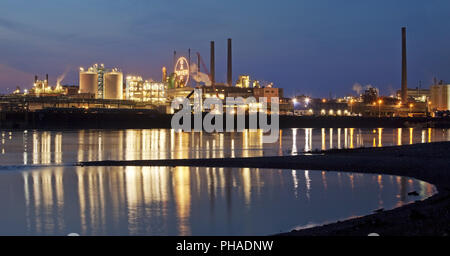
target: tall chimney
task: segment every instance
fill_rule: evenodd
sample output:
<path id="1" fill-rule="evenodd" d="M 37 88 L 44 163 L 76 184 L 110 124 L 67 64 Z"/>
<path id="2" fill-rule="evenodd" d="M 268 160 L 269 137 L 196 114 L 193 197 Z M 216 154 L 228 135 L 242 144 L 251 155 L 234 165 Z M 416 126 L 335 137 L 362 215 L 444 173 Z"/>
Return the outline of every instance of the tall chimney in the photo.
<path id="1" fill-rule="evenodd" d="M 200 62 L 200 55 L 201 54 L 197 53 L 197 74 L 198 76 L 201 71 L 200 68 L 201 63 Z M 200 85 L 198 80 L 197 82 L 197 86 L 198 86 Z"/>
<path id="2" fill-rule="evenodd" d="M 215 83 L 215 54 L 214 45 L 214 41 L 211 41 L 210 48 L 210 70 L 211 82 L 212 84 L 210 85 L 214 85 Z"/>
<path id="3" fill-rule="evenodd" d="M 174 51 L 173 54 L 173 70 L 175 73 L 175 70 L 176 66 L 175 68 L 176 62 L 176 51 Z"/>
<path id="4" fill-rule="evenodd" d="M 228 38 L 228 49 L 227 66 L 227 82 L 228 86 L 232 86 L 232 49 L 231 38 Z"/>
<path id="5" fill-rule="evenodd" d="M 407 104 L 407 71 L 406 52 L 406 28 L 402 26 L 402 71 L 401 90 L 401 99 L 403 104 Z"/>
<path id="6" fill-rule="evenodd" d="M 39 76 L 35 75 L 34 82 L 36 83 L 38 79 L 38 77 Z"/>

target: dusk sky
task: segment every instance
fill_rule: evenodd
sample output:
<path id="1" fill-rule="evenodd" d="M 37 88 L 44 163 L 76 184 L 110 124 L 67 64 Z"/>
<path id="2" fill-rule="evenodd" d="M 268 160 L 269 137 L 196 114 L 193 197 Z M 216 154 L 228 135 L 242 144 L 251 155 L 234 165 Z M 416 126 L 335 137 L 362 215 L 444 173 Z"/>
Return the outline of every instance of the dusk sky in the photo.
<path id="1" fill-rule="evenodd" d="M 35 74 L 42 78 L 49 72 L 51 85 L 56 83 L 56 77 L 67 71 L 63 84 L 78 84 L 78 66 L 88 67 L 94 63 L 103 63 L 108 67 L 119 67 L 126 74 L 138 74 L 146 78 L 161 79 L 161 66 L 171 67 L 173 50 L 187 55 L 187 49 L 191 48 L 193 54 L 198 51 L 209 66 L 209 41 L 214 40 L 216 44 L 216 82 L 226 82 L 226 38 L 233 38 L 233 82 L 241 74 L 248 74 L 255 79 L 272 82 L 278 87 L 285 88 L 285 95 L 305 94 L 317 97 L 342 96 L 353 93 L 352 89 L 353 83 L 368 84 L 380 88 L 382 94 L 391 94 L 400 87 L 401 75 L 401 26 L 407 26 L 408 86 L 415 88 L 421 80 L 423 87 L 428 87 L 434 77 L 450 82 L 450 1 L 363 1 L 359 0 L 335 1 L 310 1 L 294 0 L 290 1 L 244 0 L 183 0 L 71 1 L 51 0 L 45 1 L 1 0 L 0 8 L 0 93 L 11 92 L 14 87 L 30 88 Z"/>

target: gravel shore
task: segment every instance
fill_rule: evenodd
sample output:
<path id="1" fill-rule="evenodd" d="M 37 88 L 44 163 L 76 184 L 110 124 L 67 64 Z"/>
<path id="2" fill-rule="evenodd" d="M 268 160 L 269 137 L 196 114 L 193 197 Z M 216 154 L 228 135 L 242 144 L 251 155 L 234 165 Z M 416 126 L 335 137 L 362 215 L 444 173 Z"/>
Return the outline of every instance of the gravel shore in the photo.
<path id="1" fill-rule="evenodd" d="M 433 184 L 437 187 L 438 193 L 430 198 L 397 208 L 365 216 L 316 227 L 285 233 L 278 235 L 320 236 L 327 235 L 348 235 L 365 236 L 370 233 L 377 233 L 383 236 L 404 236 L 422 235 L 445 236 L 450 234 L 450 142 L 436 142 L 438 143 L 419 144 L 389 147 L 334 150 L 323 151 L 305 155 L 241 158 L 199 159 L 138 160 L 134 161 L 99 161 L 78 163 L 83 166 L 190 166 L 268 168 L 321 170 L 347 172 L 372 173 L 406 176 L 422 180 Z"/>

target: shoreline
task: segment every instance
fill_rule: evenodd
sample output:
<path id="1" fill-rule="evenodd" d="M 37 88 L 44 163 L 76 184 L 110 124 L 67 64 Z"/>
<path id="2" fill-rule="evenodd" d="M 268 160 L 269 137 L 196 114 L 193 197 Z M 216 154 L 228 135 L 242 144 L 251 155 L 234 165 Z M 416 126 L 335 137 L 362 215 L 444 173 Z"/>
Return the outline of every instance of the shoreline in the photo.
<path id="1" fill-rule="evenodd" d="M 308 155 L 255 157 L 246 158 L 194 159 L 143 160 L 127 161 L 98 161 L 77 163 L 81 166 L 183 166 L 261 168 L 292 169 L 301 169 L 382 174 L 405 176 L 421 180 L 436 185 L 437 193 L 429 198 L 396 208 L 372 214 L 305 229 L 283 233 L 276 235 L 301 236 L 354 235 L 363 236 L 374 232 L 383 236 L 440 235 L 450 235 L 450 182 L 450 142 L 436 142 L 432 143 L 374 148 L 360 148 L 356 149 L 328 150 Z"/>
<path id="2" fill-rule="evenodd" d="M 98 110 L 92 109 L 87 110 L 73 109 L 46 109 L 46 110 L 23 112 L 11 112 L 0 111 L 0 129 L 22 130 L 25 129 L 50 129 L 54 130 L 77 129 L 160 129 L 171 129 L 172 114 L 162 114 L 153 110 L 145 110 L 141 109 L 129 110 L 125 109 L 121 110 L 109 109 Z M 348 116 L 299 116 L 279 115 L 279 128 L 286 128 L 390 128 L 450 128 L 450 118 L 436 117 L 370 117 Z M 245 115 L 245 120 L 246 128 L 249 128 L 249 117 Z"/>

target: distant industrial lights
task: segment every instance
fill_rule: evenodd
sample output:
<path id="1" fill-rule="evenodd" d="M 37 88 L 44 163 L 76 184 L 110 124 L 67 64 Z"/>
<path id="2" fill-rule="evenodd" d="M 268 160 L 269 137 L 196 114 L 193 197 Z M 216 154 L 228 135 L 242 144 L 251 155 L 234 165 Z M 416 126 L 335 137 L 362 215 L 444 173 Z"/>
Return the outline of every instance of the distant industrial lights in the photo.
<path id="1" fill-rule="evenodd" d="M 304 100 L 306 104 L 309 104 L 310 100 L 310 98 L 305 98 L 305 100 Z"/>

